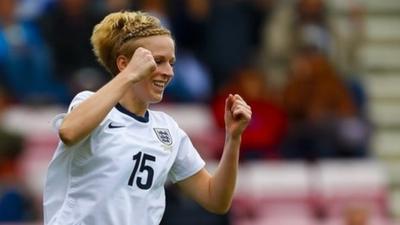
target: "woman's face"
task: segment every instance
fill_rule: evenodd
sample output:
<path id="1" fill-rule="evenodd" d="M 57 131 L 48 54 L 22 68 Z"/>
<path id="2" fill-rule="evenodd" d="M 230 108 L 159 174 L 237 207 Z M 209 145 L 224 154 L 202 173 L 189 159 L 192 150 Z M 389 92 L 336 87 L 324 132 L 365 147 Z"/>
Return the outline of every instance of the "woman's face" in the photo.
<path id="1" fill-rule="evenodd" d="M 133 90 L 135 98 L 136 98 L 146 104 L 151 103 L 156 103 L 161 101 L 163 96 L 164 91 L 166 87 L 171 80 L 174 74 L 173 69 L 173 65 L 175 62 L 175 45 L 173 39 L 168 35 L 158 35 L 144 38 L 137 40 L 135 44 L 138 44 L 138 46 L 145 48 L 152 52 L 152 54 L 157 65 L 156 70 L 149 76 L 138 82 L 134 84 Z"/>

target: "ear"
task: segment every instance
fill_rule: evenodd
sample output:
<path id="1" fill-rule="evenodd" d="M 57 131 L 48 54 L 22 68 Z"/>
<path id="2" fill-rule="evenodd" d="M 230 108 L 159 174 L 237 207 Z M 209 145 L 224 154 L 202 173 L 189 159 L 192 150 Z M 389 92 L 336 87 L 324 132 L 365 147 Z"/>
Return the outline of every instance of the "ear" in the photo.
<path id="1" fill-rule="evenodd" d="M 119 71 L 121 71 L 125 69 L 129 62 L 128 58 L 123 55 L 119 55 L 116 60 L 116 64 Z"/>

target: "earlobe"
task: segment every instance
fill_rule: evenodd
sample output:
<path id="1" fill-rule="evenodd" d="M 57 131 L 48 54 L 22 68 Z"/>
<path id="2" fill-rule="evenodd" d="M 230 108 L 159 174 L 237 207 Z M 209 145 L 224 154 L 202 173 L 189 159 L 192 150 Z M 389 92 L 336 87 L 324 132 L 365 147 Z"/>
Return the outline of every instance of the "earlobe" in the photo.
<path id="1" fill-rule="evenodd" d="M 128 63 L 128 59 L 124 56 L 123 55 L 119 55 L 116 60 L 116 63 L 119 71 L 121 71 L 125 69 Z"/>

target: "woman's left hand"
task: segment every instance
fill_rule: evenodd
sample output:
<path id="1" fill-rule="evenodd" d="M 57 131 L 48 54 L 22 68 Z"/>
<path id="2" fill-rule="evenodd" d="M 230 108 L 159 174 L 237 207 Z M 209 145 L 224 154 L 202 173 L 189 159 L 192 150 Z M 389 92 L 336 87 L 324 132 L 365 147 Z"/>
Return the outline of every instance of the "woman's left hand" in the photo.
<path id="1" fill-rule="evenodd" d="M 239 138 L 249 123 L 251 118 L 252 113 L 251 108 L 242 98 L 242 97 L 237 94 L 234 95 L 230 94 L 227 98 L 225 102 L 225 113 L 224 117 L 226 130 L 228 137 Z"/>

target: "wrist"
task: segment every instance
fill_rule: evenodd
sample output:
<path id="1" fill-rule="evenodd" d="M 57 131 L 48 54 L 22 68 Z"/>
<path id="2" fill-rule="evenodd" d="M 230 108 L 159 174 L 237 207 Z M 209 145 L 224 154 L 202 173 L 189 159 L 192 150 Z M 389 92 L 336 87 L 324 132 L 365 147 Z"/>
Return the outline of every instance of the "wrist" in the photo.
<path id="1" fill-rule="evenodd" d="M 138 77 L 134 72 L 129 72 L 125 70 L 121 72 L 120 77 L 124 79 L 126 81 L 131 83 L 135 83 L 138 82 L 137 76 Z"/>
<path id="2" fill-rule="evenodd" d="M 227 133 L 225 139 L 227 141 L 236 141 L 241 142 L 241 134 L 235 135 L 236 134 L 231 134 Z"/>

